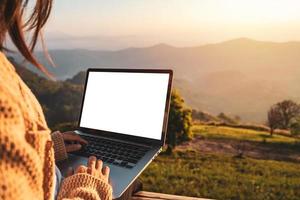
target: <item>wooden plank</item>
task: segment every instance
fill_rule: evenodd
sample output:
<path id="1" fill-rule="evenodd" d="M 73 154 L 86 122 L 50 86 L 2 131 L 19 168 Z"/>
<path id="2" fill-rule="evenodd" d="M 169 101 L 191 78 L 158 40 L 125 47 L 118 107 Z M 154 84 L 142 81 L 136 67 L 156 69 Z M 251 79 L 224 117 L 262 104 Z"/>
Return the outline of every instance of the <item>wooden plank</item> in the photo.
<path id="1" fill-rule="evenodd" d="M 137 193 L 132 197 L 132 200 L 209 200 L 209 199 L 193 197 L 182 196 L 159 193 L 149 192 L 143 191 L 141 191 Z"/>
<path id="2" fill-rule="evenodd" d="M 134 196 L 130 199 L 133 200 L 155 200 L 154 198 L 142 197 L 138 197 Z M 155 199 L 157 200 L 161 200 L 162 199 Z"/>

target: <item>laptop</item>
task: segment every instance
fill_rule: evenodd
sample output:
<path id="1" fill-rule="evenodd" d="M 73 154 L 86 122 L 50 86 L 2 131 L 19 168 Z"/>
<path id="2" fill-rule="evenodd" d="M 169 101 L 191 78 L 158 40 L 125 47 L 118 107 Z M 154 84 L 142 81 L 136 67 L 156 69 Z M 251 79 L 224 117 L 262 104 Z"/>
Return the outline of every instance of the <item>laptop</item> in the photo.
<path id="1" fill-rule="evenodd" d="M 172 70 L 160 69 L 88 69 L 87 73 L 81 111 L 78 128 L 75 132 L 90 143 L 83 147 L 80 151 L 69 154 L 69 159 L 58 164 L 64 176 L 70 166 L 75 168 L 80 164 L 86 165 L 89 156 L 95 156 L 103 161 L 105 165 L 110 166 L 110 180 L 113 190 L 113 198 L 119 198 L 123 193 L 134 181 L 159 153 L 165 143 L 169 110 L 172 80 L 173 74 Z"/>

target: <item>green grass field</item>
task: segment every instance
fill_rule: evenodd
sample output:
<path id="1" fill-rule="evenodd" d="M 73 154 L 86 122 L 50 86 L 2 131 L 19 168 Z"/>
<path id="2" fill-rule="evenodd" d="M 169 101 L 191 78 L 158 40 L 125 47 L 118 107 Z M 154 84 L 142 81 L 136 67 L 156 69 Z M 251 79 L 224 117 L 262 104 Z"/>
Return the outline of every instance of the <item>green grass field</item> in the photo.
<path id="1" fill-rule="evenodd" d="M 144 186 L 143 190 L 182 195 L 220 199 L 249 199 L 253 200 L 258 199 L 266 200 L 271 199 L 300 199 L 300 163 L 280 161 L 256 159 L 246 157 L 244 158 L 237 158 L 232 155 L 216 153 L 202 153 L 192 150 L 177 151 L 171 156 L 161 154 L 146 170 L 141 176 Z M 232 128 L 199 126 L 194 128 L 195 135 L 199 134 L 203 135 L 207 138 L 230 139 L 253 141 L 260 141 L 267 133 Z M 282 136 L 276 136 L 267 139 L 271 142 L 292 145 L 296 142 L 295 139 Z"/>
<path id="2" fill-rule="evenodd" d="M 194 135 L 200 135 L 206 138 L 221 139 L 230 139 L 247 141 L 251 141 L 260 142 L 264 140 L 268 142 L 275 143 L 291 143 L 300 142 L 300 139 L 279 135 L 274 134 L 276 135 L 271 136 L 269 132 L 251 130 L 247 129 L 236 128 L 224 127 L 210 126 L 202 125 L 198 125 L 193 127 L 193 131 Z"/>

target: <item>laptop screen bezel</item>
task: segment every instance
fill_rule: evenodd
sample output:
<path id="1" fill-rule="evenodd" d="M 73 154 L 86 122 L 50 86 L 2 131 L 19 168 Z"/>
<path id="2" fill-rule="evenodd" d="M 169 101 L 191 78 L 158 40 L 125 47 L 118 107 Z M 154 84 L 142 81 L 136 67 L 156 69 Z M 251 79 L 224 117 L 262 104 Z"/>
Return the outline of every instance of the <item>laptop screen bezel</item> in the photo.
<path id="1" fill-rule="evenodd" d="M 131 142 L 147 144 L 152 145 L 159 145 L 164 146 L 165 144 L 167 131 L 168 121 L 170 106 L 171 95 L 173 75 L 173 71 L 169 69 L 131 69 L 99 68 L 89 68 L 87 70 L 82 101 L 80 113 L 78 123 L 78 127 L 79 131 L 90 134 L 99 136 L 100 132 L 102 137 L 109 137 L 115 139 L 126 140 Z M 86 91 L 89 75 L 90 72 L 110 72 L 133 73 L 158 73 L 169 74 L 168 86 L 167 91 L 167 95 L 166 99 L 163 126 L 160 140 L 149 138 L 142 137 L 138 136 L 134 136 L 126 134 L 107 131 L 103 130 L 99 130 L 83 127 L 80 126 L 84 102 Z"/>

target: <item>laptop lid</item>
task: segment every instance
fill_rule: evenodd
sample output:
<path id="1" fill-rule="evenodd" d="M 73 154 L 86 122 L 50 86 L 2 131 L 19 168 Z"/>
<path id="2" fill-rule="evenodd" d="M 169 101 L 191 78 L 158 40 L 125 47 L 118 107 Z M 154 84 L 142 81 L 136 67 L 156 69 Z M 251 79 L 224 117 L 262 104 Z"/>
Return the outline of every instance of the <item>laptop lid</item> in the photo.
<path id="1" fill-rule="evenodd" d="M 164 145 L 166 136 L 170 101 L 172 81 L 173 70 L 150 69 L 88 69 L 87 73 L 85 86 L 79 123 L 79 129 L 88 133 L 92 134 L 105 136 L 128 141 Z"/>

